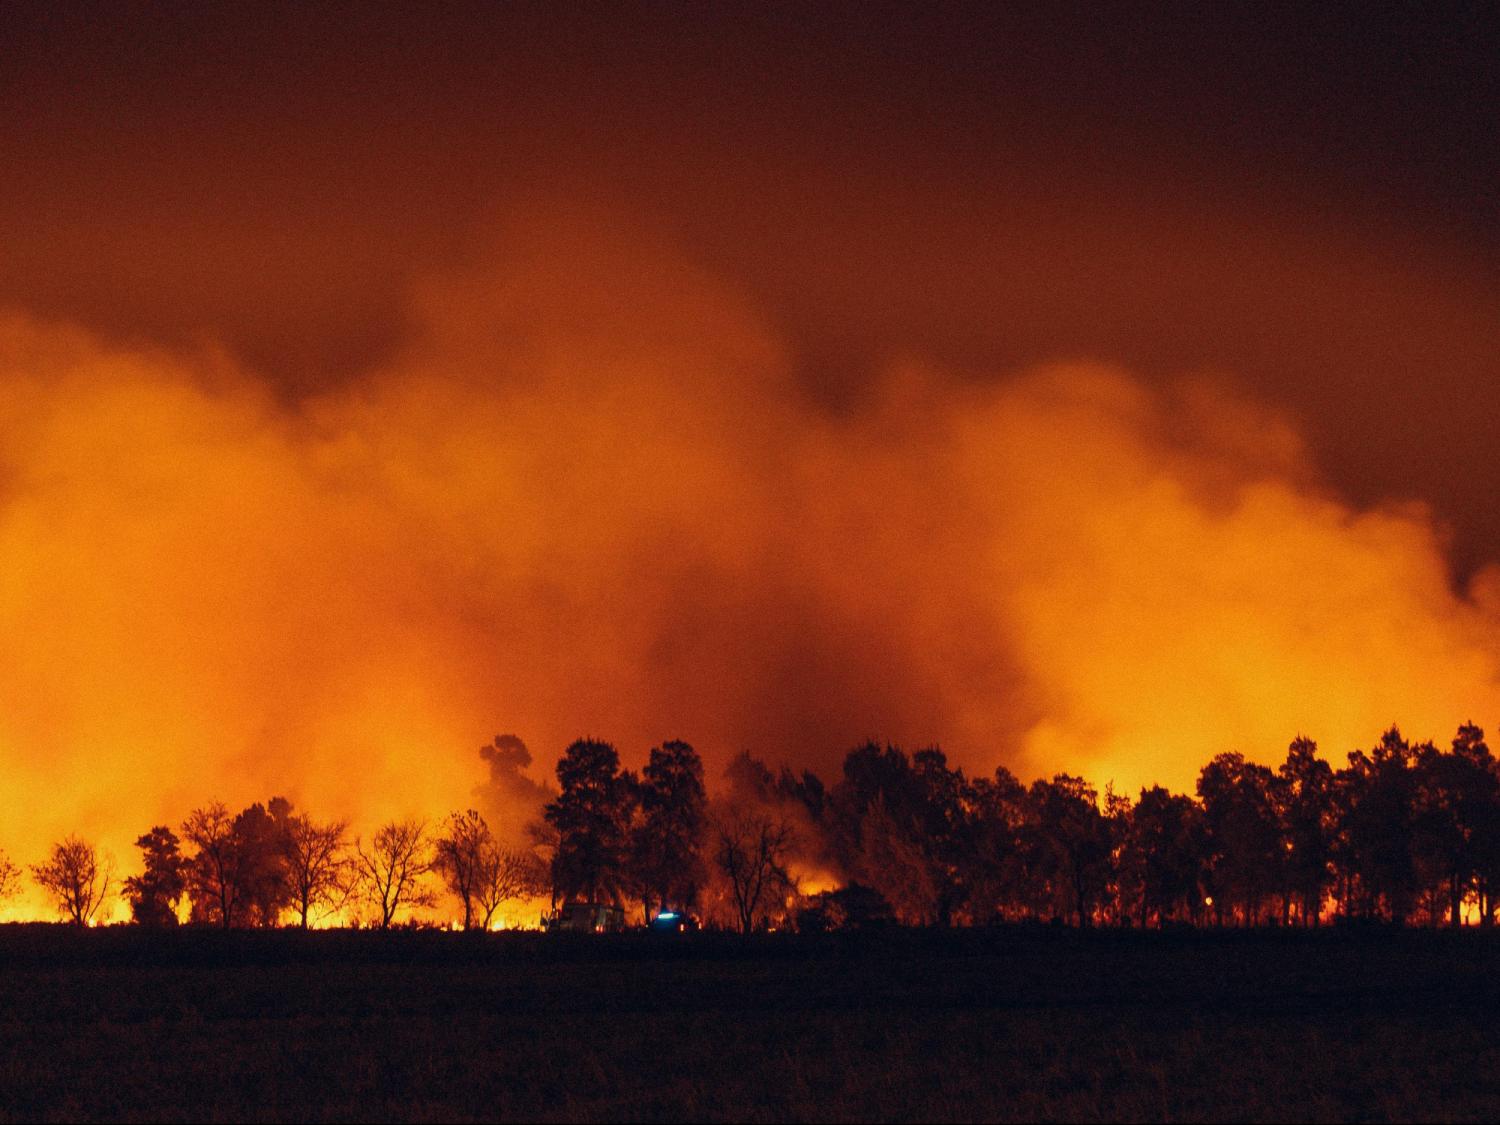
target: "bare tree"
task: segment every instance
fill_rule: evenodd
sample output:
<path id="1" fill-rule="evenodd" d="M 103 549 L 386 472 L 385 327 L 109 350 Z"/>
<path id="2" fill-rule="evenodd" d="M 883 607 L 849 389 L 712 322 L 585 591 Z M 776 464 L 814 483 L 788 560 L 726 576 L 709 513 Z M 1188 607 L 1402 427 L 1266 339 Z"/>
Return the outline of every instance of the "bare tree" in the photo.
<path id="1" fill-rule="evenodd" d="M 21 868 L 12 862 L 4 852 L 0 852 L 0 902 L 10 898 L 19 892 L 21 884 L 22 872 Z"/>
<path id="2" fill-rule="evenodd" d="M 183 839 L 197 850 L 188 863 L 188 887 L 194 921 L 214 920 L 228 930 L 234 923 L 239 900 L 240 881 L 238 877 L 239 851 L 236 845 L 233 816 L 223 802 L 216 801 L 193 810 L 181 826 Z"/>
<path id="3" fill-rule="evenodd" d="M 355 856 L 362 896 L 379 914 L 381 929 L 388 929 L 403 908 L 426 907 L 435 904 L 435 894 L 423 884 L 423 878 L 432 868 L 425 822 L 415 819 L 389 822 L 378 829 L 367 848 L 361 839 L 355 842 Z"/>
<path id="4" fill-rule="evenodd" d="M 354 888 L 356 864 L 349 854 L 348 821 L 342 820 L 320 823 L 303 814 L 287 818 L 282 843 L 287 878 L 300 929 L 307 929 L 314 911 L 321 911 L 320 918 L 335 912 L 344 905 Z"/>
<path id="5" fill-rule="evenodd" d="M 492 839 L 481 851 L 475 885 L 475 903 L 482 914 L 482 928 L 489 929 L 500 906 L 508 900 L 544 893 L 548 885 L 546 865 L 530 850 L 504 848 Z"/>
<path id="6" fill-rule="evenodd" d="M 768 906 L 796 890 L 796 882 L 787 871 L 786 862 L 794 842 L 794 833 L 785 822 L 760 813 L 732 813 L 719 819 L 715 825 L 715 862 L 728 881 L 742 933 L 751 932 L 757 913 L 763 914 Z"/>
<path id="7" fill-rule="evenodd" d="M 464 813 L 452 813 L 444 823 L 443 832 L 435 842 L 433 866 L 462 905 L 464 930 L 472 929 L 482 869 L 485 865 L 487 854 L 494 851 L 495 839 L 487 823 L 477 811 L 471 809 Z"/>
<path id="8" fill-rule="evenodd" d="M 53 898 L 64 917 L 75 925 L 84 926 L 92 920 L 108 895 L 113 871 L 112 862 L 100 857 L 93 845 L 75 836 L 71 836 L 54 845 L 47 862 L 32 867 L 33 878 Z"/>

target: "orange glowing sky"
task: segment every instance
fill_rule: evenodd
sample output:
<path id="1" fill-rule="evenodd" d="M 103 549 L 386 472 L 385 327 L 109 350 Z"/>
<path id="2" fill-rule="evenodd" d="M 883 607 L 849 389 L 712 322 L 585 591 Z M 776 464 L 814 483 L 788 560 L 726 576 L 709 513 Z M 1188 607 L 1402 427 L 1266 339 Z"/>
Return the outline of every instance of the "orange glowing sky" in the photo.
<path id="1" fill-rule="evenodd" d="M 358 821 L 465 806 L 485 772 L 476 750 L 501 730 L 527 739 L 540 777 L 573 736 L 613 737 L 631 763 L 662 738 L 687 737 L 717 767 L 739 750 L 832 773 L 845 749 L 868 737 L 942 746 L 967 770 L 1079 771 L 1128 791 L 1153 780 L 1188 789 L 1201 761 L 1226 749 L 1270 761 L 1301 731 L 1336 758 L 1396 720 L 1417 737 L 1446 738 L 1460 720 L 1500 723 L 1500 510 L 1492 504 L 1500 413 L 1494 147 L 1481 146 L 1492 27 L 1287 25 L 1134 27 L 1136 51 L 1108 21 L 1061 27 L 976 7 L 885 23 L 804 13 L 564 16 L 539 8 L 449 10 L 417 26 L 373 5 L 91 19 L 19 5 L 3 79 L 0 280 L 0 756 L 10 802 L 0 846 L 24 862 L 66 830 L 93 834 L 127 864 L 134 835 L 214 796 L 238 804 L 275 794 Z"/>

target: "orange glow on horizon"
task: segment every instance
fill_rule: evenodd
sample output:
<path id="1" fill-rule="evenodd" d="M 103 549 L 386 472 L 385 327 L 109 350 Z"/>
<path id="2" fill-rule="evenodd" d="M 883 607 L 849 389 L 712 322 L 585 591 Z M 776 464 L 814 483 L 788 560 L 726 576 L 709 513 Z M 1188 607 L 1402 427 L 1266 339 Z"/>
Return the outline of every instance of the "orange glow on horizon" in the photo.
<path id="1" fill-rule="evenodd" d="M 813 407 L 793 383 L 789 347 L 750 300 L 649 238 L 539 223 L 511 230 L 495 265 L 421 289 L 407 345 L 383 368 L 289 404 L 220 351 L 134 351 L 17 314 L 0 320 L 0 623 L 9 658 L 0 676 L 0 750 L 8 809 L 0 846 L 24 867 L 67 831 L 96 840 L 124 876 L 136 871 L 135 837 L 217 797 L 234 808 L 282 794 L 319 817 L 349 817 L 360 832 L 391 816 L 441 815 L 491 798 L 478 748 L 500 730 L 519 731 L 537 755 L 536 779 L 571 738 L 590 731 L 615 740 L 630 765 L 664 737 L 684 737 L 703 751 L 711 780 L 739 749 L 834 777 L 842 753 L 872 734 L 914 748 L 937 742 L 970 774 L 1006 765 L 1024 779 L 1066 770 L 1129 793 L 1157 781 L 1190 792 L 1198 767 L 1221 750 L 1273 762 L 1300 731 L 1336 761 L 1396 720 L 1413 737 L 1445 740 L 1460 721 L 1500 718 L 1500 573 L 1487 569 L 1454 591 L 1442 526 L 1417 504 L 1356 506 L 1327 489 L 1292 422 L 1219 380 L 1187 377 L 1163 392 L 1115 365 L 1061 362 L 981 384 L 919 359 L 885 363 L 879 393 L 840 414 Z M 495 798 L 485 815 L 514 834 L 537 810 Z M 45 914 L 38 895 L 0 906 L 4 921 Z"/>

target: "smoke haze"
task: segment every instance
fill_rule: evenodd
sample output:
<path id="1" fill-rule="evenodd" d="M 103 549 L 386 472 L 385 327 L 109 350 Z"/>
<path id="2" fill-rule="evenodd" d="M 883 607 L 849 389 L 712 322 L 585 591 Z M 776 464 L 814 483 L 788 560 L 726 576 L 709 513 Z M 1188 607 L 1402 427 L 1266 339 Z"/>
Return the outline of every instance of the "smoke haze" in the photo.
<path id="1" fill-rule="evenodd" d="M 0 753 L 9 810 L 0 845 L 26 863 L 67 831 L 89 834 L 129 865 L 134 836 L 216 796 L 236 807 L 274 794 L 357 823 L 513 798 L 515 823 L 535 810 L 524 763 L 498 731 L 516 731 L 537 758 L 528 776 L 542 780 L 565 743 L 584 734 L 614 739 L 630 764 L 665 738 L 686 738 L 704 753 L 711 779 L 739 751 L 833 775 L 845 750 L 867 738 L 942 747 L 968 771 L 1079 772 L 1127 791 L 1155 781 L 1186 789 L 1207 757 L 1229 749 L 1270 761 L 1301 731 L 1336 758 L 1397 720 L 1414 735 L 1444 738 L 1460 720 L 1496 717 L 1500 579 L 1486 567 L 1455 591 L 1441 523 L 1415 502 L 1354 504 L 1331 489 L 1291 419 L 1223 377 L 1190 372 L 1150 382 L 1108 363 L 1067 362 L 975 375 L 917 355 L 880 362 L 859 399 L 833 410 L 806 391 L 796 350 L 756 298 L 649 229 L 591 209 L 543 207 L 512 215 L 470 267 L 425 280 L 412 295 L 392 357 L 364 373 L 297 396 L 220 348 L 126 347 L 20 312 L 0 320 L 0 632 Z"/>

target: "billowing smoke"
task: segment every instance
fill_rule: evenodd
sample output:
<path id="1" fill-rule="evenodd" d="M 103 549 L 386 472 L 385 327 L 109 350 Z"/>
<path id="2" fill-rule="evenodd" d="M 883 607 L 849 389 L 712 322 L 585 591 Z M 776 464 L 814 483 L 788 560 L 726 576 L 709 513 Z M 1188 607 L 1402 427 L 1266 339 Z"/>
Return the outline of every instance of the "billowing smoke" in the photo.
<path id="1" fill-rule="evenodd" d="M 541 818 L 545 805 L 558 794 L 554 787 L 532 776 L 533 757 L 523 740 L 512 733 L 496 736 L 491 744 L 481 747 L 479 756 L 488 766 L 488 776 L 473 792 L 473 804 L 491 826 L 502 846 L 517 849 L 526 849 L 536 842 L 536 821 Z"/>
<path id="2" fill-rule="evenodd" d="M 1070 364 L 975 381 L 914 360 L 889 364 L 874 395 L 837 413 L 803 395 L 776 329 L 729 286 L 646 238 L 545 224 L 509 229 L 487 267 L 430 285 L 414 303 L 404 348 L 377 371 L 295 400 L 222 353 L 134 351 L 16 313 L 0 322 L 0 757 L 7 793 L 0 845 L 24 862 L 69 830 L 92 835 L 128 866 L 135 835 L 215 796 L 237 806 L 275 794 L 365 827 L 388 815 L 439 814 L 480 801 L 509 833 L 531 813 L 557 752 L 581 734 L 614 739 L 630 764 L 665 737 L 691 740 L 716 774 L 739 751 L 832 774 L 846 749 L 866 738 L 942 746 L 969 771 L 1080 772 L 1128 790 L 1154 780 L 1186 788 L 1204 759 L 1226 749 L 1269 760 L 1301 731 L 1337 755 L 1397 720 L 1413 735 L 1441 737 L 1458 721 L 1494 717 L 1500 580 L 1486 570 L 1456 594 L 1434 517 L 1414 505 L 1358 509 L 1326 491 L 1288 423 L 1217 381 L 1188 379 L 1161 391 L 1107 366 Z"/>

